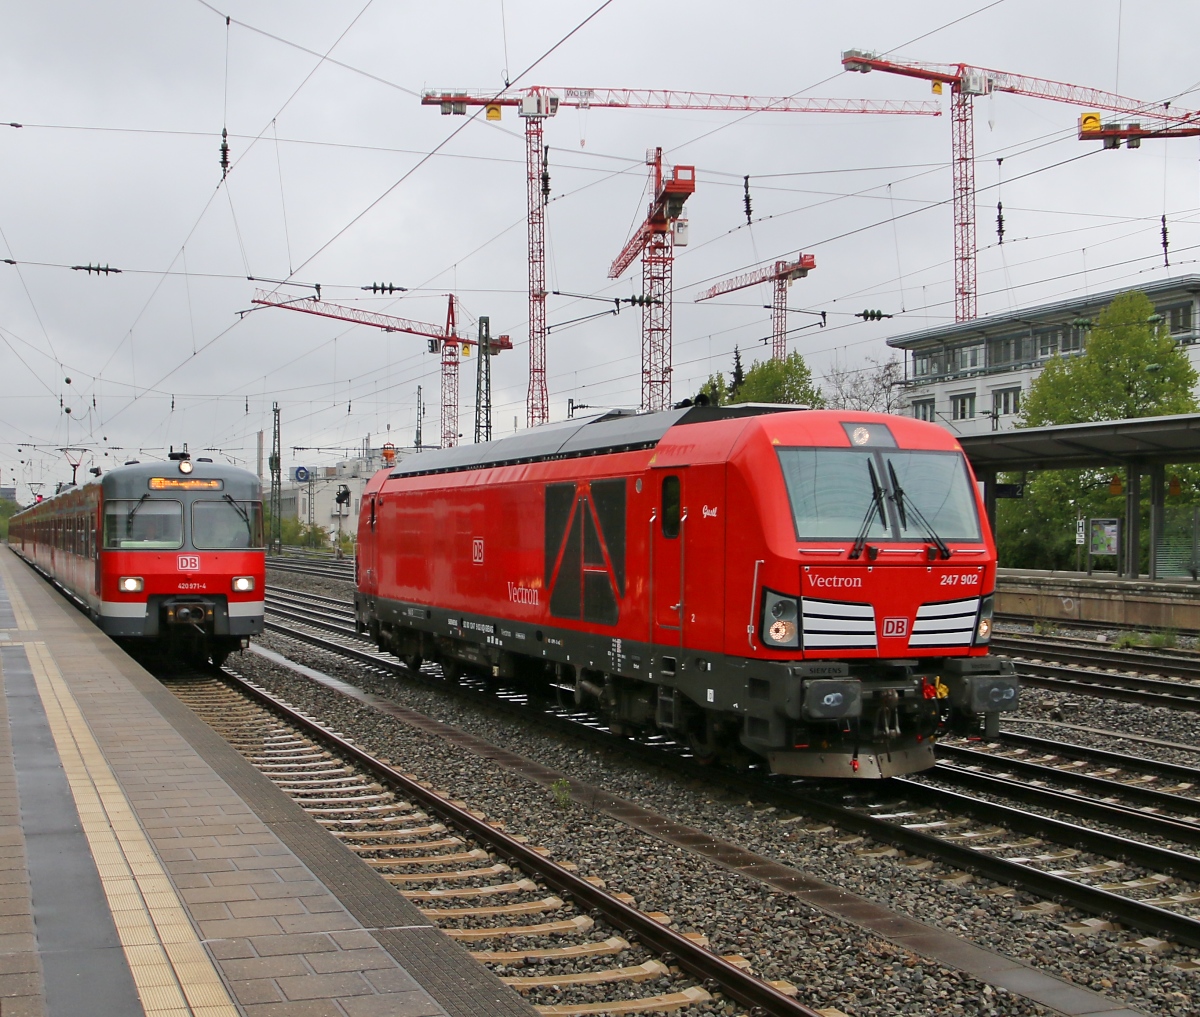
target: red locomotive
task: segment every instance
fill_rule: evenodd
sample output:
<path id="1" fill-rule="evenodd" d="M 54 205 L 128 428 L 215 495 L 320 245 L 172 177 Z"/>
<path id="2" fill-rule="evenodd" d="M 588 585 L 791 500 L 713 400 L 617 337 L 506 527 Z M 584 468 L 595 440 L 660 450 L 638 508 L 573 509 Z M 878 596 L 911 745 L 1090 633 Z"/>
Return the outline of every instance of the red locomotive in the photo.
<path id="1" fill-rule="evenodd" d="M 116 637 L 157 642 L 219 664 L 227 654 L 263 631 L 265 568 L 260 481 L 253 473 L 200 459 L 193 462 L 187 453 L 172 453 L 168 463 L 127 464 L 81 486 L 71 487 L 14 515 L 10 520 L 9 545 L 78 601 L 105 633 Z"/>
<path id="2" fill-rule="evenodd" d="M 972 473 L 955 439 L 942 428 L 912 419 L 865 413 L 736 406 L 683 408 L 654 414 L 617 413 L 541 427 L 498 441 L 411 456 L 374 476 L 363 495 L 357 563 L 356 615 L 359 627 L 414 667 L 423 659 L 439 660 L 449 675 L 470 672 L 568 687 L 579 702 L 597 703 L 615 732 L 658 730 L 688 742 L 701 758 L 765 757 L 774 771 L 805 776 L 886 777 L 932 766 L 934 738 L 947 726 L 996 728 L 999 712 L 1016 709 L 1017 683 L 1010 666 L 988 655 L 996 556 Z"/>

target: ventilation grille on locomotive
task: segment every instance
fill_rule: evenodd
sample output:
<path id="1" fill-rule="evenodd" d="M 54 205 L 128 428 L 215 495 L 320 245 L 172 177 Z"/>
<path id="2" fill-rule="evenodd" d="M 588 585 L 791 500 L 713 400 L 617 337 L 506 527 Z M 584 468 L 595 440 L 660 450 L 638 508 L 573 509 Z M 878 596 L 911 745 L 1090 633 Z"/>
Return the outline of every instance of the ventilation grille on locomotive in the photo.
<path id="1" fill-rule="evenodd" d="M 803 598 L 801 602 L 802 618 L 802 644 L 805 649 L 875 649 L 877 644 L 874 607 L 868 603 L 854 603 Z"/>
<path id="2" fill-rule="evenodd" d="M 979 597 L 955 601 L 925 604 L 918 609 L 909 641 L 909 647 L 948 646 L 969 646 L 972 641 L 980 604 Z"/>

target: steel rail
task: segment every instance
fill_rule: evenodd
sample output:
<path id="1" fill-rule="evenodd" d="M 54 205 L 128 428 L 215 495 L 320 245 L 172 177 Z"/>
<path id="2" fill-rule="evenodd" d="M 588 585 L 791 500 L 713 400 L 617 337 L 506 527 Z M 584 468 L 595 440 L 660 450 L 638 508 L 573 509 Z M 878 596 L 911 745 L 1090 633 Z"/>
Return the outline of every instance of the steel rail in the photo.
<path id="1" fill-rule="evenodd" d="M 1002 884 L 1018 887 L 1049 900 L 1065 902 L 1083 911 L 1115 919 L 1126 924 L 1190 946 L 1200 946 L 1200 921 L 1122 895 L 998 857 L 893 823 L 825 802 L 810 796 L 796 794 L 794 800 L 805 812 L 859 834 L 910 852 L 937 859 Z M 1050 830 L 1061 836 L 1064 827 L 1087 834 L 1082 828 L 1051 821 L 949 791 L 935 792 L 905 778 L 892 778 L 916 796 L 927 790 L 926 799 L 938 797 L 945 808 L 948 802 L 958 812 L 986 814 L 993 822 L 1002 812 L 1031 831 L 1035 827 L 1053 840 Z"/>
<path id="2" fill-rule="evenodd" d="M 895 778 L 899 785 L 930 802 L 948 799 L 955 810 L 1024 833 L 1044 837 L 1052 841 L 1172 874 L 1200 883 L 1200 857 L 1153 845 L 952 791 L 909 778 Z M 1078 817 L 1112 823 L 1112 813 L 1129 816 L 1136 814 L 1136 810 L 1079 799 L 1067 794 L 1010 782 L 938 763 L 928 775 L 987 793 L 1064 811 L 1073 803 L 1081 806 Z"/>
<path id="3" fill-rule="evenodd" d="M 1140 651 L 1115 647 L 1085 646 L 1056 642 L 1052 640 L 1035 640 L 1009 635 L 993 635 L 991 642 L 992 650 L 1025 658 L 1031 656 L 1072 664 L 1092 664 L 1104 667 L 1126 666 L 1145 673 L 1165 673 L 1183 678 L 1200 679 L 1200 661 L 1183 655 L 1149 650 Z"/>
<path id="4" fill-rule="evenodd" d="M 1180 764 L 1163 762 L 1141 756 L 1132 756 L 1125 753 L 1110 751 L 1072 743 L 1059 742 L 1034 736 L 1005 731 L 1000 734 L 1000 742 L 1022 748 L 1042 751 L 1072 758 L 1091 760 L 1103 764 L 1135 769 L 1174 779 L 1196 782 L 1200 785 L 1200 769 Z"/>
<path id="5" fill-rule="evenodd" d="M 1200 816 L 1200 799 L 1190 798 L 1142 785 L 1125 783 L 1121 781 L 1070 770 L 1064 770 L 1048 764 L 975 750 L 953 745 L 939 744 L 937 748 L 938 758 L 951 760 L 965 768 L 985 765 L 1035 779 L 1050 780 L 1090 792 L 1097 796 L 1120 796 L 1143 805 L 1183 815 Z M 1200 826 L 1185 823 L 1196 843 L 1200 843 Z M 1139 816 L 1149 819 L 1159 818 L 1140 810 L 1132 810 Z M 1192 770 L 1192 780 L 1199 778 L 1200 773 Z M 1084 801 L 1075 796 L 1067 796 L 1078 802 Z M 1164 837 L 1172 835 L 1163 830 Z"/>
<path id="6" fill-rule="evenodd" d="M 1008 780 L 995 774 L 987 774 L 946 761 L 939 761 L 932 770 L 923 772 L 924 777 L 1022 802 L 1026 804 L 1069 814 L 1078 818 L 1118 826 L 1138 833 L 1155 835 L 1189 845 L 1200 845 L 1200 825 L 1193 821 L 1146 811 L 1131 805 L 1086 797 L 1066 791 Z M 1099 839 L 1088 848 L 1105 854 L 1126 857 L 1126 839 L 1098 831 L 1093 831 Z M 1200 802 L 1158 792 L 1159 797 L 1178 800 L 1165 807 L 1184 814 L 1200 815 Z M 1171 869 L 1175 873 L 1200 882 L 1200 859 L 1193 858 L 1194 865 L 1186 874 L 1181 870 Z M 1160 859 L 1148 860 L 1146 864 L 1182 864 L 1173 853 Z M 1111 789 L 1129 790 L 1114 782 L 1101 781 Z M 1178 801 L 1191 806 L 1191 813 L 1179 808 Z M 1108 790 L 1109 794 L 1118 794 L 1119 790 Z M 1042 779 L 1054 779 L 1050 774 Z"/>
<path id="7" fill-rule="evenodd" d="M 446 797 L 422 785 L 347 739 L 331 731 L 242 678 L 223 671 L 222 677 L 256 700 L 408 796 L 420 802 L 426 810 L 466 832 L 546 882 L 552 889 L 573 899 L 580 908 L 600 914 L 617 929 L 627 930 L 659 954 L 669 954 L 674 962 L 698 979 L 715 983 L 722 992 L 741 1003 L 777 1017 L 821 1017 L 816 1011 L 796 1001 L 765 981 L 745 971 L 573 873 L 471 812 L 468 807 L 455 805 Z"/>
<path id="8" fill-rule="evenodd" d="M 1050 691 L 1067 692 L 1090 696 L 1101 696 L 1113 700 L 1187 711 L 1200 711 L 1200 686 L 1194 687 L 1196 698 L 1177 694 L 1183 689 L 1192 687 L 1169 682 L 1084 671 L 1066 666 L 1034 665 L 1022 660 L 1012 659 L 1022 686 Z"/>
<path id="9" fill-rule="evenodd" d="M 471 698 L 487 701 L 489 709 L 497 709 L 608 748 L 618 745 L 621 753 L 707 781 L 720 781 L 731 789 L 834 824 L 847 830 L 1051 900 L 1064 902 L 1084 912 L 1113 918 L 1135 928 L 1200 948 L 1200 921 L 1117 894 L 967 847 L 819 799 L 775 778 L 766 779 L 719 773 L 654 746 L 611 735 L 606 730 L 476 693 Z M 1086 836 L 1089 832 L 1072 824 L 1053 821 L 946 790 L 941 791 L 904 778 L 893 778 L 889 783 L 928 800 L 939 797 L 943 806 L 967 813 L 977 810 L 994 822 L 1002 813 L 1025 830 L 1035 830 L 1045 837 L 1074 846 L 1076 835 Z M 385 655 L 345 646 L 311 633 L 298 632 L 268 621 L 266 627 L 330 652 L 444 690 L 446 683 L 419 676 Z M 349 635 L 343 627 L 321 626 Z"/>

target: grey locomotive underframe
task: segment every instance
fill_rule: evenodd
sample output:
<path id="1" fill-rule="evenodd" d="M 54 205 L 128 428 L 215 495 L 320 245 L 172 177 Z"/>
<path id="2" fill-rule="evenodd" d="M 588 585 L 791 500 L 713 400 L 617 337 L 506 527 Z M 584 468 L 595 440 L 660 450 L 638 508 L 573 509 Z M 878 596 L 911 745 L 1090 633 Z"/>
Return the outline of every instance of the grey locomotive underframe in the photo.
<path id="1" fill-rule="evenodd" d="M 987 728 L 995 727 L 999 712 L 1016 709 L 1015 695 L 997 703 L 993 689 L 1016 687 L 1011 664 L 994 657 L 939 657 L 898 660 L 838 660 L 772 661 L 631 640 L 566 629 L 544 627 L 371 596 L 358 592 L 355 596 L 357 625 L 400 655 L 463 662 L 502 679 L 528 677 L 536 665 L 570 665 L 576 680 L 599 698 L 601 684 L 614 677 L 657 689 L 653 697 L 630 702 L 610 702 L 625 719 L 671 729 L 681 715 L 683 696 L 700 709 L 741 718 L 740 740 L 747 748 L 761 754 L 794 748 L 793 725 L 838 718 L 820 706 L 830 688 L 853 688 L 861 698 L 895 691 L 897 699 L 917 707 L 925 678 L 939 678 L 948 686 L 950 703 L 963 716 L 985 719 Z"/>

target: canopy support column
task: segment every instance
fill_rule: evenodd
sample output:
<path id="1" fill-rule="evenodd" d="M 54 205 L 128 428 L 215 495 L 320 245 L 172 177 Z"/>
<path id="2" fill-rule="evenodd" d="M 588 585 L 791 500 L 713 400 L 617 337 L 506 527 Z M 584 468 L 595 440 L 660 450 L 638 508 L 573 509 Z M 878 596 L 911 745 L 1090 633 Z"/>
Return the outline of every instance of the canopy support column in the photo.
<path id="1" fill-rule="evenodd" d="M 1129 463 L 1126 468 L 1125 552 L 1125 568 L 1124 573 L 1127 578 L 1136 579 L 1140 574 L 1140 513 L 1141 491 L 1141 466 Z"/>
<path id="2" fill-rule="evenodd" d="M 1162 538 L 1165 521 L 1165 466 L 1161 464 L 1154 464 L 1149 467 L 1150 481 L 1149 552 L 1149 577 L 1154 580 L 1159 578 L 1159 570 L 1158 551 Z"/>
<path id="3" fill-rule="evenodd" d="M 986 516 L 994 541 L 996 538 L 996 520 L 997 502 L 996 493 L 997 471 L 981 471 L 976 474 L 977 478 L 983 485 L 983 498 Z"/>

